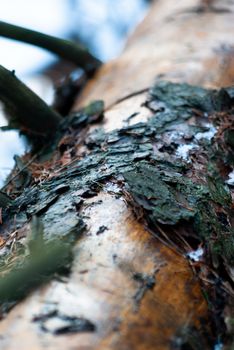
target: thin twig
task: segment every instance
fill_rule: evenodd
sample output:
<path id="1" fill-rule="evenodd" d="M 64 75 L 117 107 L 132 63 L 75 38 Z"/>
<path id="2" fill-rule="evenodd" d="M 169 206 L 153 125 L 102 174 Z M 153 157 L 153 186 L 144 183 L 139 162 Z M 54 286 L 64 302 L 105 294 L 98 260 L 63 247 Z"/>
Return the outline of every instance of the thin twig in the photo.
<path id="1" fill-rule="evenodd" d="M 160 226 L 156 224 L 156 227 L 161 234 L 169 243 L 172 247 L 176 247 L 174 248 L 178 253 L 179 251 L 180 255 L 184 255 L 183 251 L 177 246 L 175 244 L 168 236 L 160 227 Z"/>
<path id="2" fill-rule="evenodd" d="M 136 96 L 147 92 L 150 88 L 148 87 L 143 89 L 142 89 L 131 93 L 124 96 L 118 99 L 114 102 L 112 103 L 104 109 L 104 113 L 105 112 L 109 110 L 115 106 L 115 105 L 119 104 L 124 101 L 128 99 Z"/>
<path id="3" fill-rule="evenodd" d="M 44 146 L 41 150 L 34 155 L 22 168 L 12 177 L 9 179 L 1 189 L 2 190 L 3 190 L 16 178 L 33 162 L 36 158 L 40 156 L 41 153 L 45 150 L 46 146 Z"/>
<path id="4" fill-rule="evenodd" d="M 165 240 L 158 234 L 154 231 L 155 230 L 150 229 L 147 225 L 146 230 L 150 232 L 154 238 L 158 239 L 162 244 L 171 250 L 175 253 L 180 256 L 184 255 L 183 254 L 180 250 L 179 252 L 178 246 L 177 248 L 173 242 L 168 243 L 168 237 L 166 237 L 167 241 Z"/>

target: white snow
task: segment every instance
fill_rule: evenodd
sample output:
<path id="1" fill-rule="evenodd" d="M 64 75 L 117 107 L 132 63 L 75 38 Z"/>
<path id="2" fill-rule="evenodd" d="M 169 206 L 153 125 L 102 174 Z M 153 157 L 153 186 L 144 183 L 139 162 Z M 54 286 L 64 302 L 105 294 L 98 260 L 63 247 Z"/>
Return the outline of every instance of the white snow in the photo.
<path id="1" fill-rule="evenodd" d="M 202 248 L 198 248 L 197 250 L 193 251 L 190 252 L 186 254 L 188 258 L 189 257 L 192 260 L 196 262 L 200 261 L 204 253 L 204 249 Z"/>
<path id="2" fill-rule="evenodd" d="M 216 134 L 217 130 L 214 126 L 211 126 L 209 130 L 205 132 L 200 132 L 195 135 L 195 139 L 199 141 L 199 140 L 204 139 L 211 140 L 214 136 Z"/>
<path id="3" fill-rule="evenodd" d="M 190 145 L 183 144 L 185 145 L 181 145 L 177 148 L 176 153 L 176 155 L 186 161 L 189 161 L 189 151 L 193 149 L 197 149 L 199 148 L 198 145 L 194 144 L 188 144 Z"/>
<path id="4" fill-rule="evenodd" d="M 233 172 L 230 172 L 228 176 L 229 176 L 229 179 L 227 180 L 226 181 L 227 184 L 233 186 L 234 186 L 234 170 L 231 171 Z"/>

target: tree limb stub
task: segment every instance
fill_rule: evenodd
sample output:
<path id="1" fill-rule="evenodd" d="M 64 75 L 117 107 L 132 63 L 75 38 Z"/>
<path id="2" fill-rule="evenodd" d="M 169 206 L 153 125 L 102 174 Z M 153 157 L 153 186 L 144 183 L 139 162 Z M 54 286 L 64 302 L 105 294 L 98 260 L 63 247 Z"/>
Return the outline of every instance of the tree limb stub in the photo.
<path id="1" fill-rule="evenodd" d="M 88 73 L 92 74 L 95 69 L 101 64 L 100 60 L 94 57 L 90 52 L 80 45 L 79 45 L 67 40 L 58 38 L 35 31 L 24 28 L 1 21 L 0 22 L 0 36 L 20 41 L 37 46 L 52 52 L 57 55 L 61 57 L 74 63 L 85 70 Z"/>
<path id="2" fill-rule="evenodd" d="M 2 66 L 0 66 L 0 99 L 3 103 L 6 109 L 7 114 L 9 115 L 10 123 L 23 128 L 37 134 L 52 135 L 57 128 L 59 123 L 62 119 L 60 115 L 53 110 L 39 97 L 15 76 L 14 72 L 8 70 Z"/>

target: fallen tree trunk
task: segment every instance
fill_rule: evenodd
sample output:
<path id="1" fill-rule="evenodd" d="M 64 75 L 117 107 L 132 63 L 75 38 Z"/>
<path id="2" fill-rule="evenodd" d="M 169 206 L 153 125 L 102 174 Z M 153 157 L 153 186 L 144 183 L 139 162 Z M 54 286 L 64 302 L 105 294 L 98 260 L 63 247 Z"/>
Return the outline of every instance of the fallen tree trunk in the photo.
<path id="1" fill-rule="evenodd" d="M 93 100 L 103 98 L 107 109 L 104 120 L 100 118 L 100 111 L 84 111 L 70 118 L 66 132 L 50 165 L 44 168 L 43 184 L 28 189 L 3 212 L 2 234 L 6 241 L 10 231 L 21 238 L 30 232 L 28 222 L 33 215 L 41 218 L 45 239 L 56 236 L 63 238 L 76 233 L 79 237 L 74 249 L 75 256 L 70 275 L 53 281 L 38 289 L 10 311 L 0 324 L 2 349 L 76 348 L 81 349 L 179 349 L 210 349 L 220 342 L 219 336 L 225 335 L 224 304 L 231 292 L 233 250 L 231 189 L 224 184 L 232 165 L 232 114 L 233 94 L 231 88 L 217 92 L 187 85 L 162 82 L 161 78 L 180 83 L 186 82 L 208 87 L 218 87 L 232 84 L 233 20 L 233 3 L 228 1 L 205 3 L 194 1 L 161 1 L 155 2 L 148 16 L 132 37 L 123 55 L 116 61 L 103 66 L 77 102 L 76 108 Z M 184 257 L 202 243 L 202 256 L 196 265 Z M 98 121 L 104 129 L 93 130 Z M 97 122 L 90 129 L 86 127 L 90 121 Z M 35 179 L 35 163 L 31 168 Z M 64 151 L 68 157 L 66 166 Z M 158 81 L 153 85 L 156 76 Z"/>

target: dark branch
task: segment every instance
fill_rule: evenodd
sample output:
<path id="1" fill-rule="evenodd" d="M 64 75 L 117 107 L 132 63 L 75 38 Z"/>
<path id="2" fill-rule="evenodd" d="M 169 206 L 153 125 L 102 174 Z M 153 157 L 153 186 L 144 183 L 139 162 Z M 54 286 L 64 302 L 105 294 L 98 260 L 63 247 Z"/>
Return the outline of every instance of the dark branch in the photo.
<path id="1" fill-rule="evenodd" d="M 0 35 L 7 38 L 20 41 L 37 46 L 52 52 L 57 55 L 76 64 L 87 72 L 92 72 L 102 63 L 98 59 L 93 56 L 90 52 L 80 45 L 74 43 L 67 40 L 62 39 L 58 38 L 38 32 L 0 21 Z"/>
<path id="2" fill-rule="evenodd" d="M 50 135 L 56 130 L 61 119 L 61 116 L 53 110 L 39 97 L 16 77 L 14 73 L 6 69 L 0 65 L 0 99 L 3 103 L 6 109 L 11 124 L 15 124 L 16 127 L 28 129 L 30 131 L 34 133 L 46 135 Z"/>

